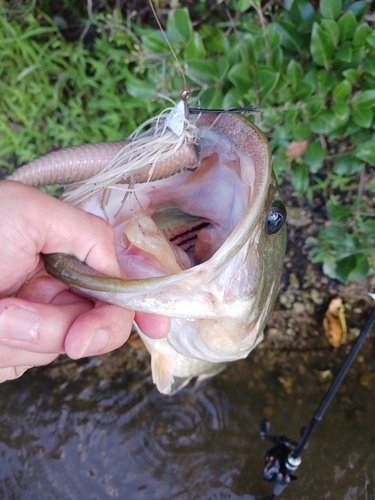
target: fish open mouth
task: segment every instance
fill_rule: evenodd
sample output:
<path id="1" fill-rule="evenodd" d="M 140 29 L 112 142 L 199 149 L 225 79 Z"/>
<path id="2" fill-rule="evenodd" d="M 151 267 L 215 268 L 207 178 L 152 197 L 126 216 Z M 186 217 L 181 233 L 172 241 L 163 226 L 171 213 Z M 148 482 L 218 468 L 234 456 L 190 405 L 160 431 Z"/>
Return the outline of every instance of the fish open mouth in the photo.
<path id="1" fill-rule="evenodd" d="M 270 153 L 267 140 L 260 130 L 243 117 L 237 115 L 212 113 L 204 115 L 197 121 L 199 158 L 181 168 L 178 160 L 174 159 L 173 173 L 148 182 L 112 185 L 109 197 L 98 191 L 79 206 L 87 211 L 107 219 L 114 229 L 116 246 L 119 262 L 124 272 L 124 278 L 112 278 L 101 275 L 72 256 L 53 254 L 44 257 L 46 269 L 54 277 L 97 298 L 139 311 L 194 318 L 241 317 L 247 323 L 256 321 L 258 302 L 266 303 L 264 316 L 275 296 L 275 284 L 281 272 L 280 261 L 275 265 L 271 256 L 274 249 L 282 254 L 285 249 L 285 230 L 275 239 L 273 235 L 283 226 L 286 212 L 273 205 L 278 197 L 277 185 L 272 173 Z"/>
<path id="2" fill-rule="evenodd" d="M 199 129 L 199 160 L 196 165 L 163 179 L 135 185 L 130 190 L 128 185 L 118 185 L 112 190 L 104 209 L 98 197 L 89 200 L 82 208 L 108 219 L 115 229 L 118 258 L 126 276 L 132 279 L 153 278 L 169 275 L 201 264 L 209 260 L 232 234 L 259 194 L 262 186 L 267 179 L 267 160 L 262 142 L 248 125 L 236 117 L 237 130 L 232 128 L 230 135 L 227 131 L 229 115 L 223 115 L 215 119 L 209 115 L 205 115 Z M 241 145 L 240 128 L 246 126 L 247 140 Z"/>

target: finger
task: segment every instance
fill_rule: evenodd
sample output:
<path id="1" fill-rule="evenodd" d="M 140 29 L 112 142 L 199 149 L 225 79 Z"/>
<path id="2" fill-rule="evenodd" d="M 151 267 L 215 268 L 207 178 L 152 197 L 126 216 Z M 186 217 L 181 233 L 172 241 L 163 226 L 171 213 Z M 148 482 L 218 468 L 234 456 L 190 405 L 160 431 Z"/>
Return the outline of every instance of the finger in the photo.
<path id="1" fill-rule="evenodd" d="M 58 357 L 59 353 L 36 353 L 8 346 L 0 345 L 0 369 L 5 370 L 6 368 L 10 368 L 10 373 L 15 370 L 15 375 L 22 374 L 22 368 L 37 366 L 43 366 L 49 364 Z"/>
<path id="2" fill-rule="evenodd" d="M 14 181 L 3 181 L 2 186 L 2 205 L 6 214 L 8 206 L 13 218 L 17 220 L 15 231 L 18 235 L 18 240 L 22 234 L 25 245 L 28 239 L 31 244 L 28 250 L 29 254 L 62 252 L 74 255 L 95 269 L 111 276 L 121 276 L 115 250 L 114 235 L 112 227 L 103 219 L 47 195 L 38 190 Z M 16 197 L 17 205 L 13 204 Z"/>
<path id="3" fill-rule="evenodd" d="M 170 318 L 166 316 L 162 316 L 154 314 L 136 313 L 135 316 L 135 320 L 138 326 L 143 333 L 149 337 L 155 339 L 164 338 L 169 333 L 171 324 L 170 323 Z"/>
<path id="4" fill-rule="evenodd" d="M 124 344 L 130 335 L 135 312 L 99 301 L 98 301 L 93 309 L 83 314 L 74 322 L 69 331 L 65 341 L 65 351 L 71 358 L 76 359 L 87 356 L 102 354 L 113 350 Z"/>
<path id="5" fill-rule="evenodd" d="M 70 292 L 64 292 L 55 298 L 60 305 L 31 302 L 18 298 L 7 298 L 0 301 L 0 344 L 14 347 L 28 351 L 40 353 L 63 353 L 66 334 L 76 318 L 92 308 L 93 304 L 89 301 Z M 13 366 L 14 362 L 8 365 Z"/>
<path id="6" fill-rule="evenodd" d="M 31 368 L 31 366 L 23 366 L 21 367 L 14 367 L 0 368 L 0 383 L 10 380 L 12 380 L 20 377 L 24 374 L 27 369 Z"/>

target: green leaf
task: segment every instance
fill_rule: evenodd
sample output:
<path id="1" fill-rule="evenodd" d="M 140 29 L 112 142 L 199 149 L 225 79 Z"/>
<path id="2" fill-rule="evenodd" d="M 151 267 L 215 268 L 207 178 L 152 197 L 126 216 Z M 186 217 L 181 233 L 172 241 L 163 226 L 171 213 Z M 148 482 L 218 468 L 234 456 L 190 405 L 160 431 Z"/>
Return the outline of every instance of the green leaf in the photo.
<path id="1" fill-rule="evenodd" d="M 315 95 L 310 98 L 306 101 L 307 106 L 306 110 L 309 116 L 312 117 L 317 114 L 318 114 L 324 109 L 325 101 L 323 97 L 321 96 Z"/>
<path id="2" fill-rule="evenodd" d="M 263 35 L 262 37 L 256 37 L 254 38 L 254 42 L 255 60 L 258 62 L 265 62 L 265 55 L 264 57 L 265 49 L 265 43 Z"/>
<path id="3" fill-rule="evenodd" d="M 143 100 L 149 99 L 155 95 L 155 89 L 148 83 L 144 81 L 138 79 L 132 76 L 128 76 L 128 79 L 126 85 L 127 92 L 133 97 Z"/>
<path id="4" fill-rule="evenodd" d="M 369 190 L 370 193 L 375 193 L 375 177 L 374 177 L 371 182 L 368 190 Z"/>
<path id="5" fill-rule="evenodd" d="M 317 83 L 316 85 L 319 69 L 315 67 L 315 64 L 314 67 L 312 69 L 308 70 L 305 76 L 304 81 L 308 83 L 312 86 L 314 90 L 317 90 Z"/>
<path id="6" fill-rule="evenodd" d="M 331 200 L 329 200 L 326 205 L 327 210 L 331 221 L 333 222 L 340 223 L 347 223 L 348 221 L 352 216 L 352 211 L 347 207 L 336 203 Z"/>
<path id="7" fill-rule="evenodd" d="M 295 25 L 301 25 L 302 22 L 311 21 L 313 20 L 315 14 L 314 9 L 309 1 L 305 0 L 298 0 L 294 1 L 290 10 L 290 14 L 291 18 Z"/>
<path id="8" fill-rule="evenodd" d="M 200 99 L 202 108 L 212 109 L 213 108 L 223 108 L 223 97 L 221 89 L 218 85 L 215 87 L 211 87 L 204 91 Z"/>
<path id="9" fill-rule="evenodd" d="M 303 81 L 298 85 L 297 86 L 295 93 L 296 91 L 296 99 L 299 100 L 304 100 L 311 96 L 314 90 L 313 86 L 310 83 Z"/>
<path id="10" fill-rule="evenodd" d="M 308 123 L 300 123 L 298 127 L 294 127 L 292 131 L 292 136 L 295 141 L 302 141 L 306 140 L 310 137 L 311 133 L 310 127 Z"/>
<path id="11" fill-rule="evenodd" d="M 335 50 L 335 46 L 330 36 L 325 33 L 318 23 L 314 23 L 312 33 L 310 47 L 311 52 L 313 59 L 316 64 L 320 66 L 324 66 L 327 68 L 332 61 Z"/>
<path id="12" fill-rule="evenodd" d="M 346 70 L 342 73 L 343 75 L 346 79 L 348 81 L 352 84 L 356 84 L 360 77 L 360 75 L 361 75 L 359 71 L 352 68 L 347 70 Z"/>
<path id="13" fill-rule="evenodd" d="M 309 186 L 309 177 L 308 170 L 307 166 L 303 164 L 300 164 L 293 168 L 291 175 L 291 179 L 293 188 L 300 194 L 305 194 Z"/>
<path id="14" fill-rule="evenodd" d="M 284 59 L 283 51 L 281 47 L 277 47 L 273 49 L 272 49 L 269 54 L 269 62 L 272 67 L 278 70 L 281 70 L 283 65 Z"/>
<path id="15" fill-rule="evenodd" d="M 352 60 L 352 55 L 353 53 L 352 48 L 350 43 L 344 43 L 339 49 L 336 54 L 335 57 L 335 61 L 340 61 L 350 63 Z"/>
<path id="16" fill-rule="evenodd" d="M 336 19 L 339 15 L 341 11 L 342 7 L 342 1 L 340 0 L 320 0 L 319 9 L 321 14 L 323 18 Z"/>
<path id="17" fill-rule="evenodd" d="M 280 34 L 273 23 L 269 23 L 271 24 L 268 24 L 265 30 L 264 35 L 267 37 L 270 50 L 281 47 L 282 38 Z"/>
<path id="18" fill-rule="evenodd" d="M 283 91 L 288 90 L 291 92 L 292 89 L 285 78 L 279 78 L 278 82 L 274 90 L 275 96 L 275 98 L 279 97 L 278 101 L 281 102 L 280 99 L 280 95 Z M 278 94 L 278 96 L 275 95 Z"/>
<path id="19" fill-rule="evenodd" d="M 245 12 L 250 7 L 249 2 L 248 0 L 239 0 L 237 6 L 237 7 L 238 12 Z"/>
<path id="20" fill-rule="evenodd" d="M 300 84 L 303 77 L 303 71 L 301 65 L 293 59 L 291 59 L 287 67 L 286 71 L 286 75 L 289 81 L 292 85 L 294 87 L 295 87 Z"/>
<path id="21" fill-rule="evenodd" d="M 373 59 L 368 59 L 364 61 L 362 67 L 364 72 L 369 74 L 373 76 L 375 76 L 375 60 Z"/>
<path id="22" fill-rule="evenodd" d="M 353 13 L 358 21 L 362 19 L 366 13 L 368 6 L 368 2 L 367 4 L 366 0 L 361 0 L 363 1 L 358 1 L 353 3 L 348 7 L 348 11 Z"/>
<path id="23" fill-rule="evenodd" d="M 357 147 L 361 145 L 368 144 L 372 141 L 372 143 L 374 138 L 373 131 L 371 130 L 367 130 L 357 126 L 353 123 L 353 128 L 350 127 L 350 123 L 348 124 L 347 135 L 350 136 L 350 137 L 352 145 Z"/>
<path id="24" fill-rule="evenodd" d="M 325 95 L 331 90 L 333 86 L 336 82 L 335 80 L 335 76 L 332 71 L 320 70 L 318 71 L 317 82 L 319 91 L 324 95 Z"/>
<path id="25" fill-rule="evenodd" d="M 193 34 L 193 30 L 189 12 L 187 8 L 176 9 L 173 14 L 168 20 L 166 33 L 168 38 L 171 43 L 187 43 L 192 35 Z"/>
<path id="26" fill-rule="evenodd" d="M 355 47 L 364 45 L 366 40 L 366 37 L 371 34 L 372 30 L 371 29 L 367 23 L 362 23 L 362 24 L 358 26 L 354 34 L 353 41 L 353 46 Z"/>
<path id="27" fill-rule="evenodd" d="M 252 75 L 250 70 L 249 65 L 243 62 L 241 62 L 232 66 L 228 72 L 227 77 L 233 85 L 238 86 L 250 86 L 254 84 Z"/>
<path id="28" fill-rule="evenodd" d="M 323 243 L 328 244 L 332 243 L 332 240 L 339 239 L 343 238 L 347 233 L 347 228 L 342 226 L 330 225 L 326 225 L 321 228 L 321 230 L 319 236 L 319 240 Z"/>
<path id="29" fill-rule="evenodd" d="M 143 48 L 148 52 L 155 53 L 161 53 L 165 52 L 169 49 L 164 38 L 160 37 L 161 33 L 149 33 L 151 34 L 142 35 L 141 38 Z"/>
<path id="30" fill-rule="evenodd" d="M 362 144 L 357 147 L 355 151 L 355 156 L 359 159 L 363 161 L 368 162 L 370 165 L 375 166 L 375 143 L 371 142 L 363 144 Z"/>
<path id="31" fill-rule="evenodd" d="M 343 103 L 347 101 L 349 96 L 350 96 L 352 90 L 352 86 L 350 84 L 347 80 L 343 80 L 333 89 L 332 96 L 334 101 L 338 103 Z"/>
<path id="32" fill-rule="evenodd" d="M 320 25 L 322 29 L 330 38 L 334 46 L 337 47 L 339 40 L 339 28 L 337 22 L 333 20 L 329 19 L 323 19 L 320 24 Z"/>
<path id="33" fill-rule="evenodd" d="M 293 96 L 292 90 L 290 86 L 288 86 L 284 88 L 279 92 L 279 102 L 283 103 L 288 102 L 291 100 L 292 100 Z M 280 83 L 280 80 L 279 81 Z"/>
<path id="34" fill-rule="evenodd" d="M 358 223 L 358 227 L 361 232 L 366 235 L 374 236 L 375 234 L 375 220 L 368 220 L 366 221 L 360 222 Z"/>
<path id="35" fill-rule="evenodd" d="M 335 115 L 337 117 L 340 122 L 345 122 L 349 119 L 350 115 L 350 107 L 345 104 L 339 103 L 337 104 L 336 104 L 331 108 Z"/>
<path id="36" fill-rule="evenodd" d="M 366 42 L 370 47 L 375 48 L 375 33 L 373 32 L 366 37 Z"/>
<path id="37" fill-rule="evenodd" d="M 303 158 L 304 162 L 310 167 L 310 173 L 316 173 L 319 171 L 323 164 L 324 157 L 326 152 L 322 147 L 319 141 L 315 141 L 310 143 L 307 148 L 305 154 L 304 152 Z"/>
<path id="38" fill-rule="evenodd" d="M 298 33 L 294 25 L 286 21 L 276 21 L 274 24 L 278 32 L 281 36 L 282 40 L 282 45 L 287 49 L 293 52 L 299 53 L 301 50 L 301 46 Z"/>
<path id="39" fill-rule="evenodd" d="M 250 33 L 247 33 L 243 36 L 242 41 L 241 60 L 244 61 L 248 62 L 249 65 L 251 60 L 252 63 L 259 60 L 259 56 L 256 52 L 255 47 L 255 39 L 254 35 Z"/>
<path id="40" fill-rule="evenodd" d="M 358 25 L 355 15 L 351 12 L 345 12 L 338 21 L 339 30 L 340 34 L 340 40 L 343 41 L 352 39 L 355 31 Z"/>
<path id="41" fill-rule="evenodd" d="M 366 74 L 364 78 L 366 87 L 369 88 L 375 88 L 375 74 L 374 76 L 372 75 Z"/>
<path id="42" fill-rule="evenodd" d="M 335 159 L 333 165 L 333 173 L 343 176 L 348 176 L 352 175 L 360 170 L 363 164 L 361 161 L 352 155 L 348 155 Z"/>
<path id="43" fill-rule="evenodd" d="M 185 53 L 185 58 L 196 59 L 202 58 L 206 57 L 206 51 L 202 40 L 198 32 L 194 32 L 192 37 L 186 48 Z"/>
<path id="44" fill-rule="evenodd" d="M 360 107 L 360 106 L 364 107 L 369 108 L 373 107 L 375 104 L 375 90 L 371 89 L 372 90 L 359 91 L 355 93 L 352 99 L 352 102 L 353 106 Z"/>
<path id="45" fill-rule="evenodd" d="M 325 134 L 329 134 L 341 125 L 340 121 L 337 118 L 332 110 L 324 110 L 317 116 L 310 120 L 310 125 L 312 132 L 317 133 Z"/>
<path id="46" fill-rule="evenodd" d="M 265 96 L 272 92 L 276 85 L 280 76 L 280 74 L 272 69 L 262 65 L 258 65 L 256 72 L 256 77 L 258 81 L 259 87 L 260 92 Z"/>
<path id="47" fill-rule="evenodd" d="M 244 95 L 247 89 L 246 87 L 232 86 L 229 90 L 224 97 L 223 102 L 223 109 L 227 109 L 233 107 L 237 107 L 242 105 Z"/>
<path id="48" fill-rule="evenodd" d="M 209 48 L 213 52 L 219 52 L 228 53 L 230 49 L 230 45 L 228 37 L 224 33 L 222 29 L 220 29 L 216 26 L 207 25 L 204 26 L 205 30 L 202 29 L 202 37 L 205 43 L 205 47 Z M 237 57 L 237 53 L 241 54 L 241 46 L 237 43 L 234 49 L 234 57 Z"/>
<path id="49" fill-rule="evenodd" d="M 226 76 L 229 70 L 230 66 L 230 64 L 226 55 L 221 55 L 217 60 L 216 62 L 217 66 L 218 78 L 217 83 L 219 84 Z"/>
<path id="50" fill-rule="evenodd" d="M 367 276 L 370 270 L 370 268 L 367 257 L 363 255 L 351 255 L 347 257 L 338 261 L 336 265 L 335 273 L 337 278 L 344 283 L 351 281 L 359 281 Z"/>
<path id="51" fill-rule="evenodd" d="M 356 66 L 359 69 L 362 63 L 366 58 L 366 49 L 365 45 L 360 46 L 358 47 L 354 47 L 353 43 L 353 55 L 352 59 L 351 64 Z"/>
<path id="52" fill-rule="evenodd" d="M 353 110 L 352 117 L 355 124 L 361 127 L 366 128 L 370 128 L 373 120 L 373 113 L 371 109 L 359 107 L 360 108 L 353 108 Z"/>
<path id="53" fill-rule="evenodd" d="M 277 160 L 273 161 L 273 171 L 274 171 L 278 182 L 281 183 L 282 179 L 282 174 L 286 171 L 286 167 L 287 163 L 284 158 L 283 160 Z"/>
<path id="54" fill-rule="evenodd" d="M 212 61 L 206 60 L 206 61 L 198 59 L 190 59 L 186 61 L 188 65 L 188 75 L 197 80 L 203 84 L 206 83 L 208 84 L 217 82 L 218 77 L 218 68 L 216 64 Z"/>

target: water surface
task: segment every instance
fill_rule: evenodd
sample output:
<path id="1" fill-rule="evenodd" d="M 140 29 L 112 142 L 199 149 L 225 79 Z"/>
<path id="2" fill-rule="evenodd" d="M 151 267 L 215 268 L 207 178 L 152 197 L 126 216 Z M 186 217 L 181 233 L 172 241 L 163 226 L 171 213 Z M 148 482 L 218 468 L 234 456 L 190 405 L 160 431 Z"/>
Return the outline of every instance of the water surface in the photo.
<path id="1" fill-rule="evenodd" d="M 324 366 L 324 356 L 317 361 L 298 355 L 290 356 L 286 376 L 279 367 L 270 369 L 258 359 L 267 358 L 266 352 L 233 364 L 223 373 L 196 389 L 190 386 L 172 397 L 160 395 L 153 387 L 149 374 L 147 354 L 141 349 L 135 354 L 126 346 L 116 353 L 75 363 L 63 358 L 49 367 L 33 370 L 18 380 L 0 385 L 0 418 L 1 440 L 0 498 L 23 500 L 54 499 L 58 500 L 153 499 L 174 500 L 265 499 L 271 487 L 262 480 L 263 457 L 270 444 L 259 439 L 259 423 L 265 416 L 270 418 L 273 432 L 298 439 L 300 427 L 307 424 L 328 385 L 318 380 L 315 367 Z M 300 479 L 288 487 L 279 498 L 300 500 L 309 499 L 375 500 L 375 388 L 372 380 L 374 359 L 371 354 L 365 362 L 369 383 L 361 384 L 355 371 L 349 377 L 312 438 L 297 474 Z"/>

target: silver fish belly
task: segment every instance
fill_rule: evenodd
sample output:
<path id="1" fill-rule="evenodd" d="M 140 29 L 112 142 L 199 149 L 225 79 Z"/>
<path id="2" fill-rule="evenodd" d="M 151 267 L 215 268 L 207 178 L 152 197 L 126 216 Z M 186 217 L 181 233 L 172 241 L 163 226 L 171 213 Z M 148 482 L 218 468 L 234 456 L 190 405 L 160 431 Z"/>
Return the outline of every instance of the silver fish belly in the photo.
<path id="1" fill-rule="evenodd" d="M 243 358 L 262 340 L 264 326 L 277 296 L 286 240 L 285 213 L 272 169 L 270 152 L 266 138 L 256 126 L 240 116 L 228 113 L 202 115 L 197 122 L 198 131 L 199 163 L 192 168 L 183 169 L 169 177 L 129 187 L 122 184 L 112 191 L 104 209 L 100 192 L 81 204 L 83 209 L 109 220 L 115 231 L 119 261 L 129 279 L 119 279 L 100 275 L 73 257 L 59 254 L 44 256 L 47 271 L 58 279 L 93 297 L 134 310 L 166 315 L 171 318 L 171 329 L 166 339 L 151 339 L 138 330 L 151 356 L 153 379 L 159 391 L 165 394 L 172 394 L 192 378 L 209 376 L 221 371 L 228 362 Z"/>

